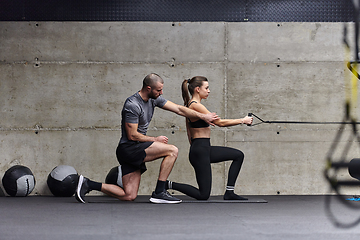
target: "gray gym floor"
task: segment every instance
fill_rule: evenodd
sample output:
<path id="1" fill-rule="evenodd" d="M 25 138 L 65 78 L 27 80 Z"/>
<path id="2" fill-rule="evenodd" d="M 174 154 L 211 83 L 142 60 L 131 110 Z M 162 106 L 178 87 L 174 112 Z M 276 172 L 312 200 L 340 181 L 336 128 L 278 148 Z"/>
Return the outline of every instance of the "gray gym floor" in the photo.
<path id="1" fill-rule="evenodd" d="M 94 196 L 86 197 L 88 203 L 84 204 L 76 202 L 75 198 L 66 198 L 31 196 L 18 198 L 12 197 L 0 197 L 0 240 L 22 239 L 31 240 L 48 239 L 52 240 L 63 239 L 80 240 L 103 239 L 140 239 L 144 240 L 152 239 L 156 240 L 167 239 L 270 239 L 360 239 L 360 225 L 350 228 L 339 228 L 332 223 L 325 210 L 325 196 L 248 196 L 252 202 L 240 203 L 226 203 L 219 201 L 217 197 L 212 197 L 213 202 L 184 202 L 180 204 L 153 204 L 148 202 L 149 196 L 139 196 L 135 202 L 123 202 L 104 196 Z M 351 222 L 360 217 L 360 209 L 350 209 L 346 207 L 332 196 L 331 207 L 336 217 L 345 222 Z M 190 200 L 190 197 L 178 196 L 184 200 Z M 360 202 L 353 202 L 356 206 L 360 206 Z M 261 200 L 267 200 L 266 204 Z"/>

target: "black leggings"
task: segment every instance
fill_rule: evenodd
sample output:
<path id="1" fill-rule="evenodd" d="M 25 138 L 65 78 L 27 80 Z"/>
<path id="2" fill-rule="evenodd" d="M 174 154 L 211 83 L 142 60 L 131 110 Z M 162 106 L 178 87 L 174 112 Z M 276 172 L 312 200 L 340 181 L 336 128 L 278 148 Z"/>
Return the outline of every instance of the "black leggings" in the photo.
<path id="1" fill-rule="evenodd" d="M 189 157 L 190 162 L 193 167 L 194 168 L 199 189 L 187 184 L 172 182 L 172 189 L 179 191 L 185 194 L 198 200 L 207 200 L 210 195 L 212 182 L 211 163 L 216 163 L 225 161 L 229 160 L 233 160 L 229 170 L 227 186 L 235 186 L 235 182 L 237 178 L 241 168 L 243 162 L 244 156 L 243 152 L 239 150 L 233 148 L 217 146 L 210 146 L 210 138 L 198 138 L 193 140 L 190 148 Z"/>

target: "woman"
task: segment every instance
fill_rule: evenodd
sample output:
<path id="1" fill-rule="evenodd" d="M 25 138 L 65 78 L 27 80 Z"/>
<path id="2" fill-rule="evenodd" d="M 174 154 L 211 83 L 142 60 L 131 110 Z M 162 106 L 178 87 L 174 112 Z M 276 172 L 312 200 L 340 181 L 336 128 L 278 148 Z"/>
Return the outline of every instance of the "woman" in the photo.
<path id="1" fill-rule="evenodd" d="M 186 120 L 187 131 L 189 140 L 191 145 L 189 155 L 189 160 L 195 171 L 197 182 L 199 187 L 198 189 L 190 185 L 168 181 L 167 187 L 181 192 L 198 200 L 206 200 L 210 197 L 212 176 L 211 171 L 211 163 L 215 163 L 232 160 L 232 163 L 229 169 L 227 186 L 224 196 L 224 200 L 248 200 L 234 193 L 235 183 L 243 163 L 244 155 L 241 151 L 233 148 L 210 145 L 210 132 L 211 130 L 209 124 L 200 119 L 192 118 Z M 202 113 L 209 113 L 205 106 L 201 104 L 201 99 L 207 99 L 210 92 L 208 80 L 204 77 L 200 76 L 196 76 L 191 79 L 184 80 L 182 84 L 182 94 L 185 106 Z M 239 119 L 219 119 L 212 122 L 219 127 L 227 127 L 242 124 L 252 124 L 253 118 L 247 116 Z M 189 91 L 192 97 L 190 100 Z"/>

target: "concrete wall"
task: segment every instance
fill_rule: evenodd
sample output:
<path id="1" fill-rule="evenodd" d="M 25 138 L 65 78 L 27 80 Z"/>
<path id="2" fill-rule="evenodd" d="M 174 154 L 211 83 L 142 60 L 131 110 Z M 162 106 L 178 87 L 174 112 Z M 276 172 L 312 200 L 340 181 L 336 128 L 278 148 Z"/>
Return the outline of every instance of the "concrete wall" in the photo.
<path id="1" fill-rule="evenodd" d="M 125 99 L 140 89 L 142 80 L 149 72 L 156 72 L 165 79 L 164 97 L 182 105 L 180 86 L 183 79 L 198 75 L 207 76 L 210 82 L 211 96 L 204 103 L 211 111 L 215 111 L 223 118 L 238 118 L 252 112 L 266 120 L 333 121 L 341 121 L 344 113 L 344 50 L 341 43 L 343 23 L 217 23 L 123 22 L 0 22 L 0 114 L 0 176 L 12 165 L 19 164 L 28 166 L 34 173 L 37 183 L 33 194 L 46 195 L 51 194 L 46 184 L 47 176 L 54 167 L 61 164 L 71 165 L 81 174 L 97 181 L 104 181 L 109 170 L 117 164 L 115 152 L 120 136 L 120 112 Z M 328 193 L 328 185 L 323 176 L 326 155 L 340 126 L 334 125 L 261 124 L 253 127 L 241 126 L 226 128 L 213 127 L 212 144 L 240 148 L 245 154 L 245 161 L 236 185 L 236 192 L 243 194 L 322 194 Z M 170 176 L 170 180 L 196 184 L 195 177 L 187 157 L 189 146 L 187 142 L 184 118 L 157 108 L 148 135 L 168 135 L 170 143 L 179 147 L 180 155 Z M 148 171 L 143 175 L 139 194 L 150 194 L 154 189 L 159 170 L 160 160 L 148 164 Z M 213 185 L 212 194 L 223 194 L 226 182 L 229 163 L 221 163 L 213 165 Z M 347 154 L 349 160 L 360 155 L 356 143 Z M 341 148 L 348 141 L 344 137 L 339 143 Z M 346 179 L 348 174 L 344 171 L 339 174 Z"/>

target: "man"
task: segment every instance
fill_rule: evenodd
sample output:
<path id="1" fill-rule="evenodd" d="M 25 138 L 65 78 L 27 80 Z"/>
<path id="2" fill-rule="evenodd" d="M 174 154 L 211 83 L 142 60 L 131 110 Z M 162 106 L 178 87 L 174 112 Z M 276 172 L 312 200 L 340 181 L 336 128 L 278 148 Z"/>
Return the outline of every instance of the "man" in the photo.
<path id="1" fill-rule="evenodd" d="M 220 118 L 214 113 L 204 114 L 192 110 L 183 106 L 170 102 L 162 97 L 164 81 L 159 75 L 152 73 L 144 77 L 142 89 L 138 92 L 126 99 L 122 112 L 122 135 L 116 152 L 122 171 L 123 188 L 115 185 L 95 182 L 80 175 L 77 189 L 75 195 L 76 199 L 80 202 L 85 203 L 84 195 L 92 190 L 96 190 L 125 201 L 133 201 L 137 196 L 142 173 L 146 171 L 145 163 L 161 158 L 163 158 L 155 191 L 152 194 L 150 201 L 154 203 L 179 203 L 182 201 L 174 197 L 165 190 L 166 181 L 173 167 L 178 155 L 178 147 L 168 144 L 168 138 L 164 136 L 151 137 L 146 135 L 148 127 L 152 118 L 155 107 L 159 107 L 185 117 L 191 118 L 198 117 L 213 125 L 211 122 Z"/>

